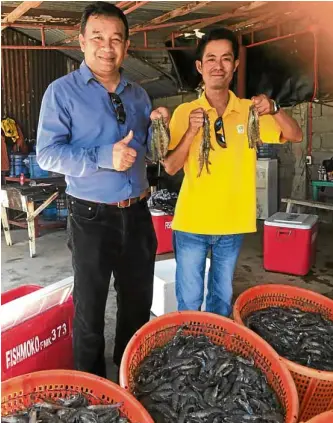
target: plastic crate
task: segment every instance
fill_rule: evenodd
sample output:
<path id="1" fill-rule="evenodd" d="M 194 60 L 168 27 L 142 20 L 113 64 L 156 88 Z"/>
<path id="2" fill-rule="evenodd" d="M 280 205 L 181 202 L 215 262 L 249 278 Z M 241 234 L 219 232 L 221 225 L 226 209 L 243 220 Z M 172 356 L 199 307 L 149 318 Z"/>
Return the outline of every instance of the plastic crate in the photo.
<path id="1" fill-rule="evenodd" d="M 237 323 L 244 325 L 244 320 L 252 312 L 274 306 L 289 307 L 295 307 L 304 311 L 320 313 L 327 318 L 333 320 L 333 301 L 321 295 L 311 291 L 292 286 L 272 284 L 270 285 L 262 285 L 251 288 L 243 292 L 237 299 L 234 305 L 233 312 L 233 317 Z M 291 373 L 294 379 L 298 393 L 300 405 L 300 419 L 305 421 L 317 415 L 333 408 L 333 372 L 321 371 L 306 367 L 281 357 Z"/>
<path id="2" fill-rule="evenodd" d="M 154 423 L 148 413 L 135 398 L 117 385 L 103 378 L 90 374 L 77 371 L 51 370 L 38 372 L 17 377 L 2 383 L 2 397 L 1 406 L 2 416 L 19 411 L 28 407 L 32 404 L 32 394 L 37 395 L 40 397 L 55 398 L 62 396 L 67 396 L 79 392 L 83 393 L 88 397 L 90 404 L 103 403 L 112 403 L 123 402 L 120 411 L 133 423 Z"/>
<path id="3" fill-rule="evenodd" d="M 134 389 L 134 380 L 138 367 L 143 360 L 153 349 L 163 346 L 175 336 L 177 329 L 184 325 L 188 326 L 185 333 L 194 336 L 207 335 L 216 345 L 224 345 L 227 349 L 244 357 L 253 357 L 256 366 L 266 375 L 268 382 L 277 394 L 285 411 L 285 423 L 296 423 L 298 419 L 298 399 L 295 384 L 288 370 L 272 347 L 252 331 L 227 318 L 207 312 L 187 311 L 171 313 L 157 318 L 144 325 L 132 338 L 127 346 L 122 359 L 120 369 L 120 385 L 132 393 Z"/>
<path id="4" fill-rule="evenodd" d="M 1 376 L 3 381 L 16 376 L 35 371 L 61 368 L 68 369 L 73 369 L 72 329 L 74 309 L 71 295 L 73 283 L 72 277 L 43 288 L 36 285 L 26 285 L 4 293 L 1 297 L 2 306 L 1 311 L 1 355 L 2 363 Z"/>

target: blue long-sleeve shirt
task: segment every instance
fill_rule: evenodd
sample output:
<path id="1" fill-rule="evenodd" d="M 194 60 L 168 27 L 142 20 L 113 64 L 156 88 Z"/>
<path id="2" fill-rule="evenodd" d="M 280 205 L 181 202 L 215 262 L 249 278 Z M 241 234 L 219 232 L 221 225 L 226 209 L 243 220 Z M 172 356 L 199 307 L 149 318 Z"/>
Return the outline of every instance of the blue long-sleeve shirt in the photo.
<path id="1" fill-rule="evenodd" d="M 145 90 L 134 82 L 130 82 L 122 75 L 115 93 L 120 96 L 126 112 L 126 120 L 124 124 L 117 123 L 116 114 L 107 90 L 97 81 L 87 65 L 83 62 L 78 70 L 58 79 L 50 84 L 45 93 L 42 101 L 37 134 L 37 160 L 41 168 L 65 175 L 67 186 L 67 193 L 75 197 L 96 202 L 109 203 L 117 202 L 132 197 L 136 197 L 148 187 L 145 159 L 148 148 L 148 143 L 150 136 L 150 124 L 151 102 Z M 113 170 L 113 145 L 129 133 L 133 129 L 134 137 L 128 145 L 137 151 L 136 161 L 129 170 L 122 172 Z"/>

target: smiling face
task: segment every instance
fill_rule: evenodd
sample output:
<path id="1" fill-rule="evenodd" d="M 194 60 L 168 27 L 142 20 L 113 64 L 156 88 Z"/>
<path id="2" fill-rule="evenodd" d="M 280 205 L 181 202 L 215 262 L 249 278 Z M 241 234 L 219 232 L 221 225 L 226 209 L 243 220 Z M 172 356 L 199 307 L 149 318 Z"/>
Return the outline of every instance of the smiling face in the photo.
<path id="1" fill-rule="evenodd" d="M 129 41 L 125 39 L 125 28 L 123 23 L 119 18 L 97 15 L 93 15 L 88 18 L 86 25 L 84 34 L 80 34 L 79 38 L 81 49 L 84 53 L 86 65 L 97 75 L 106 76 L 111 75 L 118 72 L 121 66 L 129 46 Z"/>
<path id="2" fill-rule="evenodd" d="M 206 88 L 215 90 L 224 89 L 228 89 L 233 77 L 233 75 L 237 68 L 240 60 L 235 60 L 231 41 L 222 39 L 220 40 L 215 40 L 209 41 L 205 47 L 203 54 L 202 61 L 196 60 L 196 66 L 198 71 L 202 76 Z"/>

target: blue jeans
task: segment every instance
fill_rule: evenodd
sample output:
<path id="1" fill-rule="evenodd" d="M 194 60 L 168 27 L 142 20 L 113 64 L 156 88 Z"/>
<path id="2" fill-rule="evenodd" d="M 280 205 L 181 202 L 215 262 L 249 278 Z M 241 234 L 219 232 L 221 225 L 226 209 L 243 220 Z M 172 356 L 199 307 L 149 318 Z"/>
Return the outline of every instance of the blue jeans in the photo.
<path id="1" fill-rule="evenodd" d="M 208 291 L 206 301 L 206 311 L 225 316 L 229 316 L 232 310 L 231 304 L 232 300 L 233 289 L 232 285 L 234 272 L 243 238 L 242 234 L 218 236 L 202 235 L 178 231 L 173 231 L 173 238 L 174 248 L 176 263 L 176 294 L 179 311 L 188 310 L 200 310 L 204 299 L 204 281 L 207 253 L 211 251 L 211 261 L 208 278 Z"/>

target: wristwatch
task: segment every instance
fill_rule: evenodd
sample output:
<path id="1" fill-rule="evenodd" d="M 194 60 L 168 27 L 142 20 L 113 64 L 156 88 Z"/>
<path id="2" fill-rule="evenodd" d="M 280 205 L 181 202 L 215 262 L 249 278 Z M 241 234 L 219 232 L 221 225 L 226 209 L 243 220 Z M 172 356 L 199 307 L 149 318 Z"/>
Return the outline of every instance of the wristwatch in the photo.
<path id="1" fill-rule="evenodd" d="M 281 106 L 278 104 L 277 104 L 275 100 L 270 100 L 272 101 L 273 109 L 271 113 L 271 115 L 273 115 L 277 114 L 280 110 Z"/>

